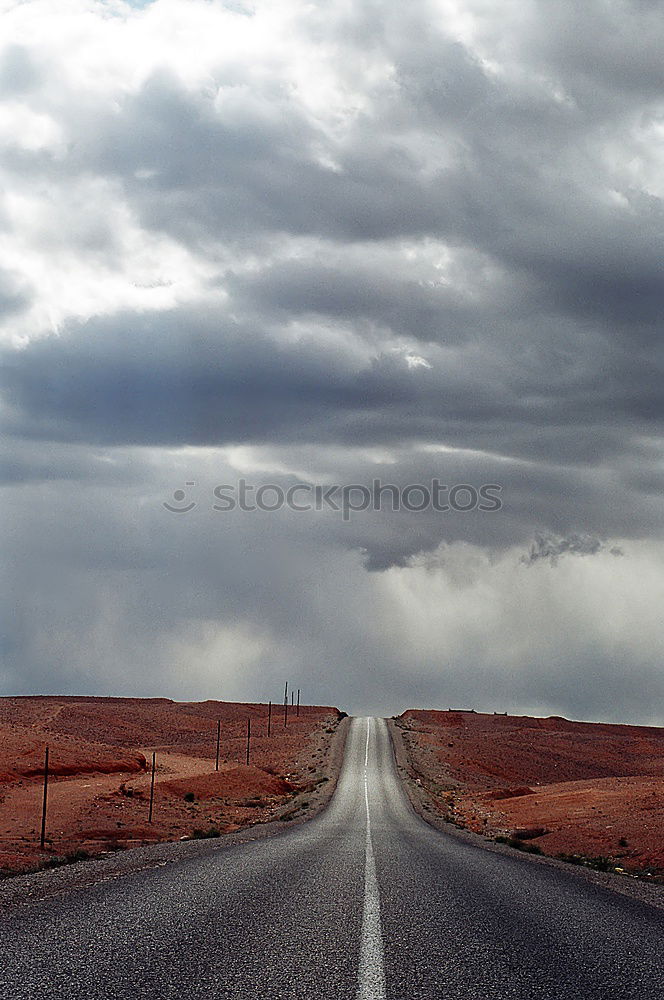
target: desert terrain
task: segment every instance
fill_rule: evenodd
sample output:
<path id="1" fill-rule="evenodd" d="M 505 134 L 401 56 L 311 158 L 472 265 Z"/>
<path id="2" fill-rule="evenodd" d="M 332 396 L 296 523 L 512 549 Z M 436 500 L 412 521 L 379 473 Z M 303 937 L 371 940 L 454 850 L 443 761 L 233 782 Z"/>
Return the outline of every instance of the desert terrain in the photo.
<path id="1" fill-rule="evenodd" d="M 394 720 L 395 732 L 402 737 L 409 775 L 432 813 L 458 826 L 522 849 L 625 874 L 649 874 L 659 881 L 664 873 L 664 728 L 576 722 L 557 717 L 536 718 L 458 711 L 409 710 Z"/>
<path id="2" fill-rule="evenodd" d="M 220 702 L 178 703 L 165 699 L 34 697 L 0 698 L 0 872 L 4 875 L 157 841 L 217 835 L 276 819 L 286 820 L 306 815 L 310 796 L 334 775 L 330 757 L 331 742 L 342 715 L 336 708 L 300 706 L 299 717 L 290 707 L 285 727 L 283 705 L 272 707 L 271 736 L 267 735 L 268 705 Z M 39 849 L 45 745 L 49 746 L 48 804 L 45 849 Z M 148 823 L 152 752 L 156 757 L 153 821 Z M 215 770 L 218 719 L 221 731 L 219 769 Z M 251 722 L 250 761 L 246 764 L 247 720 Z"/>

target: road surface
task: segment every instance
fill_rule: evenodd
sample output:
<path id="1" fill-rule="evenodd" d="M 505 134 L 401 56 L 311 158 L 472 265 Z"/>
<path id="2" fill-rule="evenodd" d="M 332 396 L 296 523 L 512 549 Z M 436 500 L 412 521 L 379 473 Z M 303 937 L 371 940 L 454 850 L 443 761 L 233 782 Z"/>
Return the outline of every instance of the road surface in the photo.
<path id="1" fill-rule="evenodd" d="M 318 1000 L 511 999 L 651 1000 L 664 995 L 664 926 L 660 912 L 551 868 L 488 852 L 432 829 L 412 812 L 396 772 L 388 730 L 383 719 L 354 719 L 349 732 L 344 765 L 335 796 L 324 814 L 279 836 L 251 842 L 24 905 L 3 917 L 0 944 L 0 996 L 5 1000 L 66 998 L 92 1000 L 186 1000 L 204 998 Z"/>

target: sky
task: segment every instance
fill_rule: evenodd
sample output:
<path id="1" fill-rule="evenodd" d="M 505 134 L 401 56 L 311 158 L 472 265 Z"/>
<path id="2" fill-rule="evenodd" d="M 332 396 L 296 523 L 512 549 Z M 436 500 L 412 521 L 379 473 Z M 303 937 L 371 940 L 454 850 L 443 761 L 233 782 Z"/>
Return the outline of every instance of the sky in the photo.
<path id="1" fill-rule="evenodd" d="M 0 0 L 0 415 L 2 431 L 0 695 L 51 693 L 278 701 L 287 679 L 306 702 L 335 705 L 351 713 L 393 715 L 411 707 L 449 707 L 664 725 L 664 616 L 663 448 L 664 18 L 652 0 L 504 0 L 312 0 L 163 0 L 131 4 L 115 0 Z M 214 491 L 242 481 L 272 497 L 298 484 L 326 488 L 371 484 L 496 486 L 494 509 L 355 510 L 229 510 Z"/>

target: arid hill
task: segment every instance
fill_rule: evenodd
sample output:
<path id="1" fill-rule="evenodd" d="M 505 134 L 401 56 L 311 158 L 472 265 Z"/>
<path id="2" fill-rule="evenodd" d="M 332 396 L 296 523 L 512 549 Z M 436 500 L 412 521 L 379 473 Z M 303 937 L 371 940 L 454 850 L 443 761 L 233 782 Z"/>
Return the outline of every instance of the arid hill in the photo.
<path id="1" fill-rule="evenodd" d="M 329 746 L 341 716 L 336 708 L 301 706 L 299 716 L 290 707 L 286 726 L 283 706 L 272 706 L 271 733 L 267 735 L 268 705 L 220 702 L 180 703 L 164 699 L 146 699 L 37 696 L 0 699 L 0 872 L 23 870 L 82 852 L 91 854 L 154 841 L 225 832 L 273 819 L 305 814 L 308 795 L 330 777 Z M 45 745 L 50 747 L 46 851 L 39 849 Z M 155 750 L 157 762 L 153 822 L 148 824 L 151 759 Z M 219 771 L 215 770 L 218 719 L 221 731 Z M 251 726 L 250 761 L 246 762 L 248 720 Z"/>
<path id="2" fill-rule="evenodd" d="M 412 776 L 437 814 L 487 837 L 505 839 L 517 846 L 529 845 L 531 850 L 604 864 L 628 871 L 664 872 L 664 728 L 577 722 L 557 717 L 537 718 L 482 714 L 469 711 L 440 711 L 408 710 L 394 722 L 403 737 Z"/>

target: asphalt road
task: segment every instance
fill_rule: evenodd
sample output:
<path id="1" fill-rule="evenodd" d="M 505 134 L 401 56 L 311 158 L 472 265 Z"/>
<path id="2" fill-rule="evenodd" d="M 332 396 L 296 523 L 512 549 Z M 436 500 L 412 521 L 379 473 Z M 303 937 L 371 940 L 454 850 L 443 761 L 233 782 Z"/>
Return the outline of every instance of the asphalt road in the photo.
<path id="1" fill-rule="evenodd" d="M 586 1000 L 653 1000 L 664 995 L 664 923 L 660 912 L 548 867 L 494 854 L 432 829 L 412 812 L 396 772 L 388 730 L 383 720 L 356 719 L 351 724 L 342 774 L 333 800 L 323 815 L 280 836 L 228 848 L 24 905 L 2 917 L 0 947 L 0 997 L 7 1000 L 178 998 L 259 998 L 380 1000 L 504 998 Z"/>

